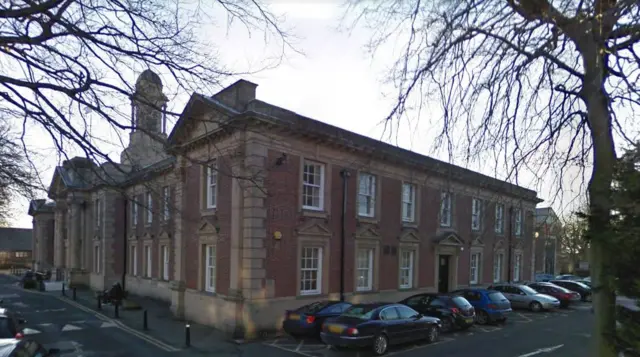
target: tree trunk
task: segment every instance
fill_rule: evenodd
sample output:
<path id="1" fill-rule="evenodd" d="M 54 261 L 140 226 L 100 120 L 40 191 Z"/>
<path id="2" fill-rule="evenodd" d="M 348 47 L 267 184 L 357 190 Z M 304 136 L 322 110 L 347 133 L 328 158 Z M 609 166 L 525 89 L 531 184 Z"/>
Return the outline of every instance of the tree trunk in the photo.
<path id="1" fill-rule="evenodd" d="M 599 46 L 593 45 L 584 54 L 585 74 L 583 90 L 588 111 L 588 121 L 590 126 L 593 145 L 593 169 L 588 188 L 590 211 L 588 217 L 588 229 L 587 234 L 591 242 L 591 268 L 593 283 L 593 305 L 595 310 L 594 347 L 595 357 L 616 357 L 615 334 L 615 298 L 611 273 L 608 268 L 611 257 L 608 247 L 608 240 L 610 232 L 610 213 L 612 206 L 611 187 L 616 159 L 615 147 L 612 132 L 611 115 L 608 104 L 608 97 L 604 86 L 605 78 L 604 64 L 606 60 L 601 54 Z"/>

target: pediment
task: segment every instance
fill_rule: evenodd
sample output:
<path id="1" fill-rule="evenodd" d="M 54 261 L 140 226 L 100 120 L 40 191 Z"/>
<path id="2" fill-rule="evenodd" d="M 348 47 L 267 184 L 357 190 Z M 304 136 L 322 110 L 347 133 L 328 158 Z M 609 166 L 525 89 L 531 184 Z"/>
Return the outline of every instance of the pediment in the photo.
<path id="1" fill-rule="evenodd" d="M 216 131 L 220 128 L 219 123 L 228 117 L 227 111 L 219 102 L 195 93 L 190 98 L 168 138 L 169 145 L 178 145 L 207 135 Z M 215 118 L 208 118 L 211 116 L 215 116 Z"/>
<path id="2" fill-rule="evenodd" d="M 138 238 L 138 236 L 134 234 L 133 234 L 129 236 L 128 239 L 129 240 L 137 240 Z"/>
<path id="3" fill-rule="evenodd" d="M 523 249 L 524 245 L 524 243 L 522 239 L 517 239 L 519 240 L 516 240 L 514 247 L 516 249 Z"/>
<path id="4" fill-rule="evenodd" d="M 164 230 L 160 233 L 159 238 L 163 240 L 170 239 L 171 236 L 170 235 L 166 230 Z"/>
<path id="5" fill-rule="evenodd" d="M 420 243 L 420 239 L 416 231 L 412 229 L 408 230 L 403 231 L 399 237 L 400 242 L 411 243 Z"/>
<path id="6" fill-rule="evenodd" d="M 142 240 L 150 240 L 154 238 L 154 235 L 149 232 L 145 232 L 145 233 L 142 238 L 144 239 Z"/>
<path id="7" fill-rule="evenodd" d="M 478 236 L 479 237 L 475 237 L 472 242 L 472 246 L 476 246 L 483 247 L 485 245 L 483 240 Z"/>
<path id="8" fill-rule="evenodd" d="M 203 218 L 203 219 L 200 224 L 198 230 L 198 234 L 203 235 L 217 235 L 218 233 L 218 229 L 210 220 L 206 219 Z"/>
<path id="9" fill-rule="evenodd" d="M 504 241 L 505 240 L 501 239 L 497 241 L 492 245 L 494 246 L 494 250 L 503 249 L 505 245 Z"/>
<path id="10" fill-rule="evenodd" d="M 96 241 L 101 239 L 100 235 L 94 235 L 93 240 Z"/>
<path id="11" fill-rule="evenodd" d="M 366 227 L 362 227 L 356 232 L 355 237 L 358 239 L 372 239 L 379 240 L 382 238 L 376 229 L 370 226 L 364 226 Z"/>
<path id="12" fill-rule="evenodd" d="M 455 233 L 453 232 L 448 232 L 441 235 L 439 241 L 438 239 L 438 244 L 441 245 L 463 246 L 464 244 L 463 240 Z"/>
<path id="13" fill-rule="evenodd" d="M 331 231 L 325 224 L 313 221 L 310 221 L 300 227 L 296 229 L 298 235 L 311 236 L 324 236 L 328 237 L 332 236 Z"/>

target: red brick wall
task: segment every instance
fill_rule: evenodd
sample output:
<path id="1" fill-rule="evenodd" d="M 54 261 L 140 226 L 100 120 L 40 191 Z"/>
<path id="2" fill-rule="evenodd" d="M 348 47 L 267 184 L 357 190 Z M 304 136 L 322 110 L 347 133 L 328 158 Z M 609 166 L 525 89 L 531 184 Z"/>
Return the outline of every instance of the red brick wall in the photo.
<path id="1" fill-rule="evenodd" d="M 232 182 L 233 178 L 230 165 L 230 161 L 228 157 L 222 157 L 218 158 L 219 171 L 218 175 L 217 210 L 217 224 L 220 229 L 218 233 L 218 240 L 216 246 L 216 292 L 224 295 L 228 293 L 230 283 L 231 233 L 232 187 Z"/>
<path id="2" fill-rule="evenodd" d="M 113 259 L 112 262 L 112 266 L 110 267 L 119 279 L 124 272 L 124 266 L 125 252 L 124 254 L 125 245 L 124 241 L 128 238 L 129 232 L 125 232 L 126 224 L 124 214 L 124 206 L 127 201 L 123 198 L 117 198 L 114 200 L 115 208 L 114 212 L 116 216 L 114 217 L 115 227 L 115 235 L 110 247 L 104 247 L 108 253 L 112 254 Z"/>
<path id="3" fill-rule="evenodd" d="M 185 256 L 186 260 L 184 265 L 186 280 L 186 287 L 192 289 L 197 289 L 198 285 L 198 273 L 199 267 L 198 250 L 199 238 L 197 235 L 197 231 L 200 221 L 200 214 L 201 202 L 200 198 L 201 168 L 199 165 L 192 165 L 186 168 L 186 181 L 184 187 L 184 192 L 182 198 L 182 215 L 183 219 L 181 236 L 184 242 Z"/>

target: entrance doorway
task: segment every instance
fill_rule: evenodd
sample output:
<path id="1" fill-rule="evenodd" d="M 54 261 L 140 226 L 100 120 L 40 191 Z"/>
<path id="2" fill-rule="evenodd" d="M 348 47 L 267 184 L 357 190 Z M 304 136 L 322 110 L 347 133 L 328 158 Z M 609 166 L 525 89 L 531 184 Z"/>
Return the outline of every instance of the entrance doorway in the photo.
<path id="1" fill-rule="evenodd" d="M 438 255 L 439 262 L 438 273 L 438 292 L 442 293 L 446 293 L 449 291 L 450 271 L 450 261 L 451 255 Z"/>

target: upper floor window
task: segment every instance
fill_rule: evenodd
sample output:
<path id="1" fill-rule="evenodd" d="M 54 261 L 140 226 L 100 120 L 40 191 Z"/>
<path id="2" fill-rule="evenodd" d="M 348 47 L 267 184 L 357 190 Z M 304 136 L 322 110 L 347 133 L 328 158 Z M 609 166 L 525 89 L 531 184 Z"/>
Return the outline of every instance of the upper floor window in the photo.
<path id="1" fill-rule="evenodd" d="M 163 201 L 163 220 L 168 220 L 170 216 L 169 206 L 170 204 L 170 190 L 169 186 L 164 186 L 163 189 L 162 194 L 163 198 L 162 203 Z"/>
<path id="2" fill-rule="evenodd" d="M 101 210 L 101 201 L 100 199 L 96 199 L 95 204 L 95 223 L 96 227 L 99 227 L 100 225 L 102 213 Z"/>
<path id="3" fill-rule="evenodd" d="M 521 209 L 515 209 L 515 214 L 514 212 L 515 218 L 515 235 L 519 236 L 522 235 L 522 213 Z"/>
<path id="4" fill-rule="evenodd" d="M 153 201 L 151 192 L 147 192 L 146 195 L 146 211 L 147 223 L 152 223 L 153 219 Z"/>
<path id="5" fill-rule="evenodd" d="M 443 227 L 451 227 L 451 222 L 452 215 L 451 194 L 448 192 L 443 192 L 441 193 L 440 216 L 440 225 Z"/>
<path id="6" fill-rule="evenodd" d="M 206 208 L 216 208 L 217 204 L 217 182 L 218 174 L 217 167 L 217 163 L 215 160 L 207 166 L 206 169 Z"/>
<path id="7" fill-rule="evenodd" d="M 402 218 L 404 222 L 415 222 L 415 212 L 416 190 L 415 185 L 408 183 L 403 183 L 402 200 Z"/>
<path id="8" fill-rule="evenodd" d="M 303 168 L 302 196 L 303 200 L 302 204 L 304 209 L 317 210 L 324 210 L 324 165 L 322 164 L 305 160 Z"/>
<path id="9" fill-rule="evenodd" d="M 376 192 L 375 188 L 376 184 L 376 176 L 366 173 L 361 173 L 359 176 L 358 203 L 358 215 L 366 217 L 375 217 L 375 196 Z"/>
<path id="10" fill-rule="evenodd" d="M 138 223 L 138 205 L 134 198 L 134 200 L 129 201 L 131 202 L 131 212 L 132 222 L 132 226 L 136 226 Z"/>
<path id="11" fill-rule="evenodd" d="M 502 204 L 496 204 L 495 213 L 495 232 L 500 234 L 504 233 L 504 205 Z"/>
<path id="12" fill-rule="evenodd" d="M 481 228 L 481 220 L 482 202 L 480 199 L 474 198 L 472 200 L 472 220 L 471 225 L 472 225 L 471 229 L 478 232 Z"/>

